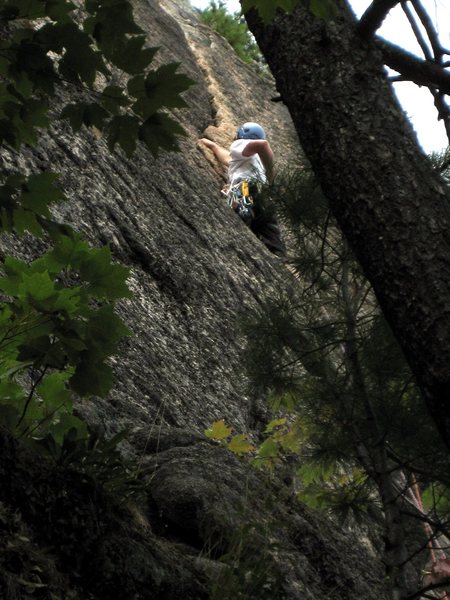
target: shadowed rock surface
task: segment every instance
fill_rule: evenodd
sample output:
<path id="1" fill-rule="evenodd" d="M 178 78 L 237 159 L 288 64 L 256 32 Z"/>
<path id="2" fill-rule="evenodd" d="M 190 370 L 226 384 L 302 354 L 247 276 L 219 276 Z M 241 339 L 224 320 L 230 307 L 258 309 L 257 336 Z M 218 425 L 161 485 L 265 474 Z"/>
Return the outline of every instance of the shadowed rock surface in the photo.
<path id="1" fill-rule="evenodd" d="M 89 423 L 110 435 L 127 427 L 132 431 L 125 450 L 140 457 L 142 473 L 149 487 L 147 508 L 139 513 L 116 508 L 90 480 L 38 461 L 6 436 L 1 442 L 0 546 L 8 574 L 40 568 L 42 588 L 30 588 L 18 583 L 15 597 L 0 588 L 1 598 L 166 599 L 236 598 L 341 599 L 382 598 L 380 566 L 356 537 L 339 530 L 325 519 L 295 505 L 289 486 L 267 480 L 228 452 L 207 441 L 201 432 L 215 420 L 223 418 L 239 432 L 257 433 L 269 418 L 262 399 L 249 398 L 242 369 L 242 343 L 238 326 L 239 316 L 278 289 L 293 283 L 287 270 L 251 233 L 220 197 L 223 175 L 210 156 L 197 147 L 197 139 L 205 135 L 228 146 L 239 123 L 255 119 L 266 128 L 280 166 L 299 153 L 287 110 L 270 99 L 277 94 L 271 82 L 260 78 L 236 57 L 226 41 L 198 22 L 196 14 L 186 1 L 136 2 L 137 22 L 148 32 L 150 45 L 161 47 L 157 60 L 182 62 L 181 69 L 198 83 L 184 95 L 191 109 L 174 113 L 188 132 L 180 153 L 154 159 L 142 146 L 131 159 L 109 153 L 104 142 L 87 130 L 76 136 L 62 123 L 56 123 L 37 150 L 26 150 L 21 158 L 4 152 L 3 165 L 31 172 L 47 169 L 61 173 L 61 185 L 70 201 L 56 209 L 59 217 L 82 231 L 92 244 L 109 244 L 116 259 L 132 268 L 130 286 L 135 296 L 120 305 L 120 314 L 135 335 L 125 341 L 113 362 L 117 383 L 108 398 L 83 403 L 79 409 Z M 0 251 L 30 257 L 40 251 L 40 242 L 30 242 L 25 250 L 9 237 Z M 219 559 L 239 546 L 241 569 L 227 569 Z M 7 544 L 24 535 L 30 543 L 25 547 L 15 546 L 16 572 L 8 561 Z"/>

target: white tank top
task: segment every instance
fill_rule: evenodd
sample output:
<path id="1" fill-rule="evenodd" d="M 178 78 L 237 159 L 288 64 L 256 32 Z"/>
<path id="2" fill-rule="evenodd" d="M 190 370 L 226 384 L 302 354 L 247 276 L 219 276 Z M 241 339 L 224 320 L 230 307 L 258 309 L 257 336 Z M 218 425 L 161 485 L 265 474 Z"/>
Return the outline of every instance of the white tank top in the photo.
<path id="1" fill-rule="evenodd" d="M 267 179 L 264 167 L 258 154 L 247 157 L 242 154 L 247 144 L 254 140 L 238 139 L 233 142 L 230 147 L 230 161 L 228 169 L 228 177 L 229 181 L 232 185 L 239 181 L 250 177 L 267 184 Z"/>

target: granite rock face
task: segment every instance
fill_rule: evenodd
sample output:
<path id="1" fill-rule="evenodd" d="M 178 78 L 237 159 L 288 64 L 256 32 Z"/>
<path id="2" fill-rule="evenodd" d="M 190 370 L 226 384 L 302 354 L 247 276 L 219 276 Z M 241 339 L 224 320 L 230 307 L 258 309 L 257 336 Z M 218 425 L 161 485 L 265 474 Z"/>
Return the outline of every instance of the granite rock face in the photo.
<path id="1" fill-rule="evenodd" d="M 51 534 L 58 496 L 51 482 L 59 480 L 52 468 L 37 464 L 10 441 L 6 443 L 0 468 L 7 484 L 0 499 L 8 511 L 18 509 L 33 544 L 49 546 L 57 557 L 49 570 L 49 589 L 60 589 L 60 598 L 193 598 L 382 599 L 380 565 L 354 535 L 344 533 L 323 518 L 297 506 L 287 485 L 267 481 L 226 451 L 208 442 L 201 432 L 216 419 L 223 419 L 238 431 L 255 435 L 270 417 L 262 399 L 249 397 L 243 372 L 243 342 L 238 326 L 240 315 L 283 287 L 294 283 L 281 261 L 273 256 L 226 205 L 220 192 L 225 177 L 210 155 L 197 146 L 198 137 L 206 136 L 228 146 L 239 123 L 255 119 L 266 128 L 279 165 L 290 162 L 300 153 L 286 107 L 270 100 L 277 94 L 271 81 L 260 77 L 238 59 L 226 41 L 198 22 L 196 13 L 186 0 L 138 1 L 135 8 L 139 25 L 148 32 L 150 45 L 159 47 L 158 60 L 182 63 L 180 69 L 198 83 L 184 95 L 191 108 L 174 113 L 189 133 L 179 154 L 163 155 L 156 160 L 142 147 L 131 159 L 107 151 L 106 144 L 88 131 L 74 137 L 64 124 L 55 123 L 38 150 L 27 150 L 21 157 L 5 152 L 1 159 L 5 165 L 19 166 L 26 171 L 52 170 L 61 173 L 61 184 L 70 201 L 56 210 L 59 217 L 82 231 L 92 244 L 109 244 L 116 260 L 131 267 L 130 284 L 134 296 L 120 305 L 119 312 L 133 333 L 113 360 L 117 383 L 108 398 L 83 403 L 79 409 L 89 423 L 110 435 L 127 427 L 132 431 L 124 451 L 140 457 L 149 492 L 147 509 L 138 517 L 116 515 L 98 496 L 101 519 L 95 532 L 84 519 L 93 536 L 89 547 L 82 546 L 72 573 L 68 557 L 57 553 L 58 539 L 74 532 L 73 523 Z M 13 464 L 23 464 L 31 488 L 37 479 L 46 493 L 35 496 L 34 513 L 11 472 Z M 79 492 L 76 481 L 67 486 L 63 501 L 88 507 L 92 492 Z M 33 256 L 41 250 L 39 243 L 28 243 L 26 251 L 10 238 L 2 244 L 2 253 Z M 229 552 L 238 552 L 238 539 L 246 539 L 240 569 L 227 569 L 220 559 Z M 257 581 L 258 565 L 264 576 Z"/>

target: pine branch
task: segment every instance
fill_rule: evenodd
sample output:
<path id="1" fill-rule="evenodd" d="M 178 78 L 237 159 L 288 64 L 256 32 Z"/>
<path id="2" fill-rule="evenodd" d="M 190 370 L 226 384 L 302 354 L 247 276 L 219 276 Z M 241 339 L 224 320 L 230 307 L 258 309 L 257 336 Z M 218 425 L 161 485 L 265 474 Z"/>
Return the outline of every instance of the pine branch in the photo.
<path id="1" fill-rule="evenodd" d="M 436 532 L 434 536 L 435 538 L 437 533 L 441 533 L 443 535 L 447 538 L 449 537 L 449 532 L 448 527 L 449 521 L 441 522 L 433 520 L 429 515 L 424 514 L 420 514 L 417 510 L 413 511 L 411 510 L 403 509 L 399 512 L 405 516 L 406 516 L 426 524 L 430 525 Z"/>

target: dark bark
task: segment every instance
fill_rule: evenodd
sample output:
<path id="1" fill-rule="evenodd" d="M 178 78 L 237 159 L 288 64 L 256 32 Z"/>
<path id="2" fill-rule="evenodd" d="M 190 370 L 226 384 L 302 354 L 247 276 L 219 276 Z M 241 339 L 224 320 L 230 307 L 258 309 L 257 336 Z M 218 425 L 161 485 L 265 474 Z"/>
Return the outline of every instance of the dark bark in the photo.
<path id="1" fill-rule="evenodd" d="M 372 4 L 367 9 L 361 18 L 358 28 L 361 36 L 368 37 L 374 34 L 376 30 L 380 27 L 383 21 L 389 12 L 401 0 L 373 0 Z"/>
<path id="2" fill-rule="evenodd" d="M 323 22 L 299 5 L 292 15 L 279 14 L 272 25 L 264 27 L 255 12 L 247 13 L 247 19 L 276 79 L 278 89 L 291 114 L 303 148 L 320 181 L 334 214 L 373 286 L 385 315 L 401 345 L 423 391 L 425 399 L 446 443 L 450 446 L 450 413 L 448 406 L 450 391 L 450 227 L 450 191 L 435 172 L 422 152 L 386 78 L 381 54 L 372 41 L 363 40 L 357 33 L 357 23 L 347 4 L 338 1 L 338 14 L 334 21 Z"/>

